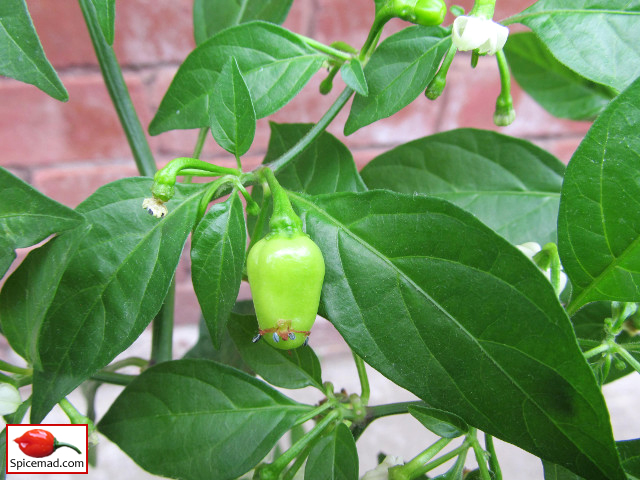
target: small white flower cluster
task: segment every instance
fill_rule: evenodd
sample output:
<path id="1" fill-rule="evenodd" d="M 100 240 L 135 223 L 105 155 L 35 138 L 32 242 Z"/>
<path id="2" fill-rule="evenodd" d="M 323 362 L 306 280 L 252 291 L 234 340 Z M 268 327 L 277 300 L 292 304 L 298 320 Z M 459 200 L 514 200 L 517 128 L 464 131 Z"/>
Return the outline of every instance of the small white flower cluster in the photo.
<path id="1" fill-rule="evenodd" d="M 516 247 L 532 261 L 535 255 L 542 250 L 541 246 L 535 242 L 527 242 Z M 560 273 L 560 288 L 558 293 L 562 292 L 566 286 L 567 282 L 567 276 L 562 270 Z M 551 279 L 551 269 L 542 270 L 542 271 L 546 278 L 550 281 Z"/>
<path id="2" fill-rule="evenodd" d="M 457 17 L 453 22 L 452 42 L 459 51 L 477 50 L 479 54 L 493 55 L 504 47 L 509 33 L 508 28 L 497 23 L 490 19 L 463 15 Z"/>
<path id="3" fill-rule="evenodd" d="M 157 218 L 161 218 L 165 216 L 168 212 L 167 208 L 162 200 L 154 198 L 145 198 L 142 204 L 142 208 L 146 210 L 151 215 Z"/>
<path id="4" fill-rule="evenodd" d="M 19 392 L 13 385 L 6 383 L 0 383 L 0 416 L 8 415 L 14 413 L 21 404 L 22 402 L 21 397 Z"/>
<path id="5" fill-rule="evenodd" d="M 361 480 L 388 480 L 388 470 L 393 467 L 399 465 L 403 465 L 404 463 L 402 457 L 392 456 L 387 456 L 379 465 L 372 470 L 365 473 Z"/>

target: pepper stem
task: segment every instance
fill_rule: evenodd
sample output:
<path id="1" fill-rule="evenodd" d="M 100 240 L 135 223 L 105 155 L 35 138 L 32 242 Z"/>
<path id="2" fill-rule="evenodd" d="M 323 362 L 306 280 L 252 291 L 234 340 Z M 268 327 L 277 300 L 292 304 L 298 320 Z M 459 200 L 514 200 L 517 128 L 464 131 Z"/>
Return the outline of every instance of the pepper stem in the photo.
<path id="1" fill-rule="evenodd" d="M 285 189 L 279 184 L 272 170 L 268 168 L 265 168 L 260 171 L 268 183 L 273 199 L 273 214 L 270 220 L 270 233 L 285 233 L 291 235 L 303 233 L 302 226 L 302 222 L 300 218 L 295 212 L 292 207 Z"/>
<path id="2" fill-rule="evenodd" d="M 74 450 L 79 454 L 83 453 L 78 449 L 78 448 L 73 445 L 65 443 L 58 442 L 57 440 L 58 439 L 54 440 L 54 451 L 62 447 L 66 447 L 70 448 Z"/>

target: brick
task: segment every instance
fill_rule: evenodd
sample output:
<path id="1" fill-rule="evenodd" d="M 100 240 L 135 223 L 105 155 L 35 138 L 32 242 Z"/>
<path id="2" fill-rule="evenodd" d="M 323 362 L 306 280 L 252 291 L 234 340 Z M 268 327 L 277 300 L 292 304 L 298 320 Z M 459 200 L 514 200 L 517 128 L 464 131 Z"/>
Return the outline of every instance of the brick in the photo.
<path id="1" fill-rule="evenodd" d="M 33 186 L 46 195 L 70 207 L 76 206 L 103 185 L 121 178 L 137 175 L 137 171 L 132 162 L 120 165 L 93 165 L 44 168 L 34 171 L 32 182 Z"/>
<path id="2" fill-rule="evenodd" d="M 65 104 L 47 96 L 32 86 L 10 80 L 0 81 L 0 96 L 3 100 L 0 104 L 0 143 L 3 147 L 0 157 L 0 165 L 14 167 L 55 164 L 61 162 L 95 159 L 130 157 L 131 153 L 123 131 L 100 74 L 64 75 L 63 80 L 69 92 L 70 100 Z M 136 74 L 125 76 L 131 95 L 138 104 L 144 105 L 143 84 Z M 148 113 L 144 109 L 140 116 L 148 118 Z"/>

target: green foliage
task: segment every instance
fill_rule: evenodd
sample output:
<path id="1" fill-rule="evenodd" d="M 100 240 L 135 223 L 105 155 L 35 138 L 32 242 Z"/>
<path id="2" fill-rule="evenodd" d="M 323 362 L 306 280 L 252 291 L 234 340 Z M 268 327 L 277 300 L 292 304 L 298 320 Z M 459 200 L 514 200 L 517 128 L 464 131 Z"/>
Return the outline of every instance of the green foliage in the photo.
<path id="1" fill-rule="evenodd" d="M 365 166 L 361 174 L 370 189 L 382 188 L 409 194 L 416 192 L 439 197 L 449 201 L 472 213 L 498 233 L 515 244 L 535 241 L 542 244 L 556 240 L 556 221 L 563 175 L 565 168 L 563 164 L 547 152 L 526 141 L 488 131 L 461 129 L 441 133 L 413 141 L 395 148 L 377 157 Z"/>
<path id="2" fill-rule="evenodd" d="M 557 117 L 578 120 L 587 120 L 593 118 L 604 109 L 614 95 L 611 89 L 585 79 L 559 62 L 536 36 L 532 33 L 519 33 L 510 36 L 505 47 L 505 51 L 514 75 L 519 85 L 551 114 Z"/>
<path id="3" fill-rule="evenodd" d="M 69 97 L 65 88 L 46 56 L 34 27 L 26 5 L 25 0 L 3 0 L 0 5 L 0 74 L 34 85 L 57 100 L 67 101 Z"/>
<path id="4" fill-rule="evenodd" d="M 440 27 L 412 26 L 401 31 L 384 40 L 365 67 L 364 73 L 368 88 L 368 96 L 356 95 L 344 129 L 346 135 L 353 133 L 359 129 L 376 121 L 390 116 L 409 104 L 424 90 L 436 73 L 439 64 L 451 44 L 449 31 Z"/>
<path id="5" fill-rule="evenodd" d="M 638 80 L 610 104 L 594 123 L 572 158 L 567 170 L 563 184 L 558 223 L 558 245 L 562 263 L 573 285 L 573 294 L 569 311 L 574 312 L 586 303 L 599 300 L 640 301 L 638 265 L 640 257 L 640 207 L 637 200 L 640 196 L 640 185 L 638 181 L 640 141 L 636 135 L 640 124 L 640 80 Z"/>
<path id="6" fill-rule="evenodd" d="M 212 206 L 199 223 L 193 234 L 191 253 L 191 268 L 193 285 L 214 345 L 219 350 L 221 343 L 221 338 L 225 329 L 227 320 L 238 294 L 242 277 L 246 244 L 246 230 L 242 204 L 237 194 L 233 194 L 228 200 Z"/>
<path id="7" fill-rule="evenodd" d="M 99 424 L 99 431 L 113 441 L 141 466 L 153 474 L 189 480 L 208 480 L 214 477 L 221 480 L 232 480 L 251 469 L 271 450 L 282 435 L 292 427 L 298 415 L 311 409 L 284 396 L 261 381 L 229 367 L 206 360 L 179 360 L 161 364 L 144 372 L 118 397 Z"/>
<path id="8" fill-rule="evenodd" d="M 251 22 L 221 31 L 197 47 L 186 59 L 180 67 L 161 103 L 157 112 L 149 127 L 149 132 L 154 135 L 170 130 L 196 128 L 209 126 L 208 99 L 215 91 L 216 82 L 224 66 L 231 56 L 235 58 L 251 95 L 257 119 L 268 116 L 282 107 L 293 98 L 321 66 L 325 56 L 314 50 L 289 31 L 275 25 L 262 22 Z"/>
<path id="9" fill-rule="evenodd" d="M 527 26 L 537 35 L 559 61 L 580 75 L 596 83 L 609 86 L 619 91 L 629 86 L 640 73 L 640 56 L 637 51 L 637 46 L 640 42 L 640 31 L 637 27 L 640 16 L 640 2 L 636 0 L 609 0 L 602 2 L 587 0 L 540 0 L 520 14 L 511 19 Z"/>
<path id="10" fill-rule="evenodd" d="M 15 258 L 15 249 L 33 245 L 43 240 L 50 235 L 72 229 L 78 226 L 83 220 L 81 215 L 39 193 L 29 185 L 2 168 L 0 168 L 0 186 L 2 190 L 3 201 L 0 205 L 0 230 L 3 234 L 0 238 L 0 276 L 4 275 Z"/>
<path id="11" fill-rule="evenodd" d="M 181 64 L 148 129 L 153 135 L 174 129 L 202 128 L 192 158 L 182 157 L 154 178 L 128 178 L 103 186 L 73 211 L 55 202 L 0 168 L 0 273 L 5 274 L 19 249 L 41 243 L 6 280 L 0 294 L 0 331 L 27 367 L 0 362 L 0 380 L 21 388 L 31 384 L 33 395 L 4 420 L 20 423 L 29 406 L 35 423 L 85 381 L 90 413 L 97 386 L 106 381 L 126 386 L 99 423 L 99 430 L 143 468 L 156 475 L 189 480 L 251 478 L 358 480 L 360 473 L 356 441 L 370 424 L 383 416 L 408 413 L 441 438 L 390 476 L 425 479 L 432 469 L 456 458 L 442 478 L 460 479 L 470 451 L 480 463 L 463 478 L 501 477 L 491 437 L 507 441 L 541 458 L 547 480 L 620 480 L 640 477 L 640 439 L 615 443 L 601 386 L 640 369 L 640 314 L 634 302 L 640 302 L 640 174 L 640 55 L 640 1 L 541 0 L 505 22 L 528 25 L 533 32 L 513 34 L 504 48 L 517 82 L 555 117 L 596 120 L 566 168 L 551 154 L 525 140 L 486 130 L 459 129 L 416 139 L 378 155 L 359 174 L 350 149 L 325 130 L 356 92 L 344 130 L 347 135 L 401 110 L 425 91 L 441 93 L 452 57 L 451 27 L 411 26 L 383 38 L 388 9 L 408 21 L 416 1 L 374 0 L 371 32 L 362 46 L 322 43 L 280 27 L 293 0 L 193 0 L 195 48 Z M 285 249 L 316 241 L 327 265 L 319 312 L 332 323 L 354 353 L 361 394 L 339 390 L 322 377 L 321 360 L 310 346 L 278 351 L 266 340 L 254 341 L 259 328 L 252 302 L 237 302 L 241 281 L 247 277 L 246 250 L 267 234 L 275 197 L 276 213 L 290 202 L 303 221 L 293 244 L 285 228 L 272 253 L 296 260 L 302 254 Z M 115 0 L 79 0 L 109 90 L 141 173 L 150 176 L 157 170 L 113 51 Z M 44 54 L 23 0 L 5 0 L 0 7 L 0 73 L 35 85 L 60 100 L 68 96 Z M 270 123 L 271 136 L 263 164 L 250 172 L 239 163 L 256 138 L 256 121 L 286 106 L 322 66 L 348 85 L 316 124 Z M 265 275 L 266 261 L 250 268 L 252 279 L 265 278 L 267 297 L 258 311 L 269 326 L 316 319 L 316 305 L 305 300 L 309 288 L 285 269 Z M 174 274 L 190 234 L 192 282 L 203 313 L 197 341 L 181 360 L 171 360 Z M 420 401 L 373 405 L 365 363 L 418 397 Z M 224 168 L 198 159 L 208 132 L 233 157 L 223 159 L 239 168 Z M 153 320 L 151 358 L 114 359 L 131 345 Z M 512 104 L 506 59 L 497 53 L 502 90 L 496 102 L 498 123 Z M 318 390 L 325 397 L 315 406 L 300 404 L 273 388 Z M 556 242 L 545 246 L 541 269 L 513 245 Z M 438 114 L 445 118 L 451 105 L 466 104 L 445 91 Z M 562 267 L 572 283 L 559 297 L 549 279 L 558 285 Z M 216 179 L 205 185 L 179 179 L 206 176 Z M 141 368 L 139 376 L 119 373 L 124 366 Z M 468 84 L 476 81 L 471 72 L 455 79 Z M 279 440 L 290 430 L 291 447 Z"/>

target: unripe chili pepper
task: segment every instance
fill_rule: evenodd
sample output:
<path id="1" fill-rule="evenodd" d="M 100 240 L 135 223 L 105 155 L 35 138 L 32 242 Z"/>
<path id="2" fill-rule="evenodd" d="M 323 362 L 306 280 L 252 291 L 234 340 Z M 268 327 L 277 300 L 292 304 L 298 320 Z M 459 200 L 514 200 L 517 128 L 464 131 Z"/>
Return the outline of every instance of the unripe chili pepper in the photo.
<path id="1" fill-rule="evenodd" d="M 444 0 L 394 0 L 392 4 L 391 11 L 392 15 L 415 24 L 426 26 L 440 25 L 444 21 L 447 10 Z"/>
<path id="2" fill-rule="evenodd" d="M 61 447 L 68 447 L 74 449 L 77 453 L 81 453 L 79 449 L 72 445 L 58 442 L 51 433 L 43 429 L 33 429 L 26 432 L 20 437 L 14 440 L 18 445 L 22 452 L 31 457 L 40 458 L 49 456 L 57 449 Z"/>
<path id="3" fill-rule="evenodd" d="M 271 345 L 280 349 L 293 349 L 305 344 L 316 317 L 325 270 L 324 260 L 320 248 L 302 231 L 302 222 L 292 209 L 285 191 L 279 185 L 270 170 L 264 170 L 273 196 L 274 212 L 270 222 L 270 233 L 251 248 L 247 260 L 247 272 L 260 331 L 256 341 L 261 336 Z"/>

